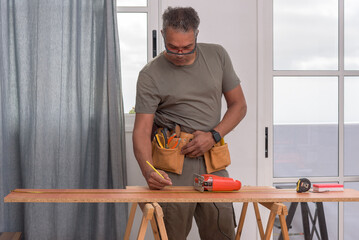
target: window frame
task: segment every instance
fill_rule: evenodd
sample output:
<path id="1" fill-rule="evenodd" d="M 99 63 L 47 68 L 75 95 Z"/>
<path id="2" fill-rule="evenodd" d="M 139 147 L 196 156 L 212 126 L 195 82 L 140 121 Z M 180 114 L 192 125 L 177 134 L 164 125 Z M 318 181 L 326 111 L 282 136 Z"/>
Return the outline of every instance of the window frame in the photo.
<path id="1" fill-rule="evenodd" d="M 257 90 L 258 96 L 258 107 L 257 111 L 258 115 L 257 143 L 258 149 L 257 154 L 258 158 L 257 179 L 258 185 L 271 185 L 291 182 L 295 183 L 298 179 L 297 177 L 289 178 L 274 178 L 273 175 L 273 78 L 283 76 L 289 77 L 292 76 L 300 77 L 331 76 L 338 77 L 338 135 L 339 139 L 338 152 L 338 177 L 310 177 L 311 181 L 316 182 L 337 182 L 341 184 L 352 182 L 359 182 L 359 176 L 344 176 L 344 77 L 359 76 L 359 70 L 344 70 L 344 0 L 338 0 L 338 52 L 338 70 L 274 70 L 273 57 L 273 0 L 258 0 L 257 11 L 258 29 L 257 27 L 258 47 L 258 86 Z M 339 204 L 339 225 L 338 229 L 339 239 L 344 239 L 344 205 L 341 201 Z M 266 144 L 268 152 L 266 156 Z"/>
<path id="2" fill-rule="evenodd" d="M 147 0 L 147 6 L 116 6 L 116 16 L 118 12 L 119 13 L 147 13 L 147 62 L 153 59 L 152 54 L 153 39 L 152 38 L 152 29 L 157 31 L 156 43 L 157 47 L 157 54 L 159 53 L 161 48 L 161 44 L 159 20 L 159 10 L 160 4 L 159 0 Z M 132 132 L 133 127 L 134 123 L 135 114 L 125 113 L 125 120 L 126 124 L 125 126 L 126 132 Z M 126 81 L 121 78 L 122 81 Z"/>

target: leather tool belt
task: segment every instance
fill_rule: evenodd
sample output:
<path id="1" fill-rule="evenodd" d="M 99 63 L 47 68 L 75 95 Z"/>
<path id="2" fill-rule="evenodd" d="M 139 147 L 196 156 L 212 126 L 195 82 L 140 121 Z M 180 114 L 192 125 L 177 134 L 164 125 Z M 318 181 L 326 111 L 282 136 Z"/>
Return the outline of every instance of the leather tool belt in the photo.
<path id="1" fill-rule="evenodd" d="M 176 136 L 170 141 L 166 147 L 158 145 L 158 141 L 165 141 L 161 138 L 156 140 L 156 135 L 152 142 L 152 153 L 153 163 L 154 167 L 162 170 L 174 173 L 181 175 L 182 173 L 183 166 L 185 155 L 181 154 L 181 148 L 194 138 L 194 135 L 184 132 L 178 132 L 177 130 Z M 227 142 L 223 146 L 219 142 L 213 146 L 210 150 L 204 153 L 205 164 L 207 173 L 211 173 L 217 171 L 225 169 L 231 163 L 229 151 Z M 162 128 L 157 129 L 157 133 L 161 133 Z"/>

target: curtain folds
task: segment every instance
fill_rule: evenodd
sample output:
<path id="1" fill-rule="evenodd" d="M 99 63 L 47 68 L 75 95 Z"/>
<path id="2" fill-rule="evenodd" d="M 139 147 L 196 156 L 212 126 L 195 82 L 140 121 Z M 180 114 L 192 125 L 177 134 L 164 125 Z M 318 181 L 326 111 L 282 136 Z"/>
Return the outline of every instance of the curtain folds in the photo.
<path id="1" fill-rule="evenodd" d="M 0 1 L 0 8 L 0 194 L 1 200 L 14 188 L 124 188 L 126 184 L 126 168 L 124 118 L 121 88 L 119 46 L 117 36 L 116 4 L 114 0 L 78 1 L 66 0 L 60 1 L 33 0 L 29 1 Z M 127 222 L 127 204 L 77 204 L 73 203 L 61 204 L 6 204 L 0 200 L 0 231 L 24 231 L 26 239 L 122 239 Z"/>

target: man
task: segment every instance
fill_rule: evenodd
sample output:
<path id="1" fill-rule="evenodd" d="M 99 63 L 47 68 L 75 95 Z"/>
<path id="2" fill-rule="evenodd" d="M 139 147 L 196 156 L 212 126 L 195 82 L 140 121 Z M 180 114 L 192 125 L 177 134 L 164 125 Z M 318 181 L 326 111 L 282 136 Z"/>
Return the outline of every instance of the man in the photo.
<path id="1" fill-rule="evenodd" d="M 150 189 L 160 189 L 170 185 L 182 186 L 187 185 L 193 185 L 193 173 L 202 174 L 209 172 L 208 165 L 203 156 L 242 120 L 246 113 L 246 102 L 241 88 L 239 79 L 234 71 L 230 58 L 224 48 L 218 45 L 212 44 L 197 43 L 198 28 L 200 20 L 196 11 L 192 8 L 169 8 L 163 14 L 163 28 L 161 32 L 164 40 L 166 50 L 146 65 L 141 71 L 138 78 L 135 112 L 136 116 L 133 134 L 134 153 L 137 160 Z M 229 203 L 180 203 L 161 204 L 163 209 L 166 228 L 169 239 L 186 239 L 192 225 L 192 219 L 195 218 L 202 239 L 234 239 L 234 232 L 235 224 L 233 206 Z M 145 161 L 154 162 L 151 139 L 153 126 L 161 128 L 175 129 L 179 125 L 182 132 L 192 134 L 190 139 L 182 144 L 178 150 L 184 159 L 182 168 L 178 171 L 160 171 L 164 178 L 160 177 Z M 227 110 L 221 121 L 221 99 L 223 93 L 227 104 Z M 223 166 L 220 170 L 211 172 L 211 174 L 228 177 L 228 173 Z M 167 161 L 175 161 L 170 156 Z"/>

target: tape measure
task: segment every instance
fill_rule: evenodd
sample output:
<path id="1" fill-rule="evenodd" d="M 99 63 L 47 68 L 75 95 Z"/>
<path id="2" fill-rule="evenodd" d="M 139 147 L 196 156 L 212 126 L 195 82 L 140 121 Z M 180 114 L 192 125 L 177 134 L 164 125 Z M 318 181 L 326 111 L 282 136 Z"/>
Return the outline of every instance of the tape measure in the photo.
<path id="1" fill-rule="evenodd" d="M 296 191 L 299 193 L 301 193 L 309 191 L 311 187 L 311 183 L 309 179 L 305 178 L 302 178 L 298 180 L 297 183 Z"/>

